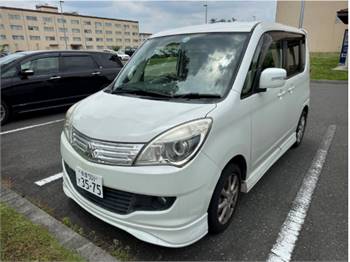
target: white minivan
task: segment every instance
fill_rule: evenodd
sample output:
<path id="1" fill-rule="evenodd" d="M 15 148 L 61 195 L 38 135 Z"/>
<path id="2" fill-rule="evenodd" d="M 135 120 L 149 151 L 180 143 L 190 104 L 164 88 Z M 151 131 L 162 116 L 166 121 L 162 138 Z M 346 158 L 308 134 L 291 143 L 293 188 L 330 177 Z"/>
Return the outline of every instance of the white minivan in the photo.
<path id="1" fill-rule="evenodd" d="M 226 229 L 232 218 L 241 192 L 248 192 L 277 160 L 292 146 L 298 146 L 302 141 L 309 109 L 309 58 L 305 31 L 275 23 L 253 22 L 234 22 L 185 27 L 152 35 L 137 51 L 110 86 L 72 106 L 67 113 L 64 131 L 61 136 L 61 149 L 63 169 L 63 189 L 66 195 L 91 214 L 110 224 L 122 229 L 142 240 L 158 245 L 170 247 L 182 247 L 197 241 L 209 232 L 217 233 Z"/>

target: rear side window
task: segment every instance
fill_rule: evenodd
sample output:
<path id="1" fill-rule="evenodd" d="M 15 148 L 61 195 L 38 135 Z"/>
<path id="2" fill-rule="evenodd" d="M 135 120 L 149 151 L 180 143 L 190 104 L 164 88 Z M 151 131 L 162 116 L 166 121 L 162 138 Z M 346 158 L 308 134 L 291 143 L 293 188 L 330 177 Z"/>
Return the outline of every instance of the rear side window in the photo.
<path id="1" fill-rule="evenodd" d="M 62 66 L 61 71 L 64 72 L 68 72 L 87 71 L 92 70 L 97 68 L 97 66 L 94 60 L 90 56 L 86 55 L 76 55 L 74 56 L 63 56 L 61 57 L 62 61 Z"/>
<path id="2" fill-rule="evenodd" d="M 107 54 L 96 54 L 97 59 L 100 65 L 104 68 L 120 68 L 123 66 L 119 59 L 117 55 L 113 54 L 105 53 Z"/>
<path id="3" fill-rule="evenodd" d="M 293 39 L 288 39 L 286 42 L 286 59 L 285 68 L 287 72 L 287 76 L 292 76 L 301 72 L 304 70 L 305 62 L 305 39 L 303 38 L 297 37 Z"/>
<path id="4" fill-rule="evenodd" d="M 46 57 L 34 59 L 23 63 L 21 63 L 20 67 L 21 71 L 28 70 L 32 70 L 34 71 L 34 75 L 44 75 L 56 73 L 58 72 L 58 65 L 59 61 L 57 56 L 55 57 Z"/>

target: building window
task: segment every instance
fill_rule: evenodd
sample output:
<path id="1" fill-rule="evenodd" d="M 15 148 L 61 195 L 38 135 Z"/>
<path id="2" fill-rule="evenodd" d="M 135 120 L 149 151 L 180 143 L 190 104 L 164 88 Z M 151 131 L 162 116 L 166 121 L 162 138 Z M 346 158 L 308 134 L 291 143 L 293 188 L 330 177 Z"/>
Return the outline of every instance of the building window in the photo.
<path id="1" fill-rule="evenodd" d="M 121 26 L 121 24 L 114 24 L 116 28 L 120 28 Z"/>
<path id="2" fill-rule="evenodd" d="M 71 24 L 79 24 L 79 20 L 71 20 Z"/>
<path id="3" fill-rule="evenodd" d="M 79 41 L 81 41 L 81 38 L 79 37 L 73 37 L 73 41 L 81 42 Z"/>
<path id="4" fill-rule="evenodd" d="M 124 25 L 125 30 L 126 29 L 130 27 L 129 25 Z"/>
<path id="5" fill-rule="evenodd" d="M 49 27 L 45 26 L 44 29 L 45 32 L 53 32 L 54 31 L 54 27 Z"/>
<path id="6" fill-rule="evenodd" d="M 95 26 L 97 27 L 98 26 L 102 26 L 102 23 L 100 22 L 95 22 Z"/>
<path id="7" fill-rule="evenodd" d="M 138 33 L 134 32 L 131 34 L 134 36 L 138 36 Z"/>
<path id="8" fill-rule="evenodd" d="M 66 19 L 62 18 L 57 18 L 57 22 L 60 23 L 66 23 Z"/>
<path id="9" fill-rule="evenodd" d="M 37 21 L 37 17 L 35 16 L 26 16 L 26 19 L 32 21 Z"/>
<path id="10" fill-rule="evenodd" d="M 133 29 L 137 29 L 139 27 L 137 25 L 133 25 L 132 27 Z"/>
<path id="11" fill-rule="evenodd" d="M 122 42 L 122 39 L 121 38 L 117 38 L 116 41 L 118 42 Z"/>
<path id="12" fill-rule="evenodd" d="M 96 38 L 96 42 L 103 42 L 103 38 Z"/>
<path id="13" fill-rule="evenodd" d="M 93 33 L 92 32 L 92 30 L 90 29 L 86 29 L 85 28 L 84 33 L 89 34 Z"/>
<path id="14" fill-rule="evenodd" d="M 108 22 L 107 23 L 106 21 L 105 26 L 112 26 L 112 23 Z"/>
<path id="15" fill-rule="evenodd" d="M 45 37 L 46 41 L 55 41 L 55 37 L 53 36 L 47 36 Z"/>
<path id="16" fill-rule="evenodd" d="M 60 37 L 60 41 L 69 41 L 69 37 Z"/>
<path id="17" fill-rule="evenodd" d="M 115 31 L 115 34 L 120 35 L 121 35 L 122 32 L 118 31 Z"/>
<path id="18" fill-rule="evenodd" d="M 84 25 L 91 25 L 91 21 L 84 21 Z"/>
<path id="19" fill-rule="evenodd" d="M 124 32 L 124 35 L 130 35 L 130 32 Z"/>
<path id="20" fill-rule="evenodd" d="M 59 28 L 59 32 L 67 32 L 67 28 Z"/>
<path id="21" fill-rule="evenodd" d="M 50 17 L 43 17 L 43 21 L 46 22 L 51 23 L 52 22 L 52 18 Z"/>
<path id="22" fill-rule="evenodd" d="M 24 36 L 22 35 L 12 35 L 12 39 L 15 40 L 24 40 Z"/>
<path id="23" fill-rule="evenodd" d="M 95 33 L 98 34 L 102 34 L 104 32 L 101 30 L 95 30 Z"/>
<path id="24" fill-rule="evenodd" d="M 5 29 L 5 28 L 3 24 L 0 24 L 0 29 Z"/>
<path id="25" fill-rule="evenodd" d="M 92 38 L 88 37 L 90 38 L 85 38 L 85 39 L 87 42 L 92 41 L 93 41 L 93 38 Z"/>
<path id="26" fill-rule="evenodd" d="M 87 44 L 86 49 L 94 49 L 94 46 L 90 45 L 88 45 Z"/>
<path id="27" fill-rule="evenodd" d="M 112 34 L 112 31 L 105 31 L 106 34 Z"/>
<path id="28" fill-rule="evenodd" d="M 9 16 L 8 14 L 9 19 L 14 20 L 20 20 L 21 19 L 20 15 L 9 14 Z"/>
<path id="29" fill-rule="evenodd" d="M 138 43 L 139 40 L 135 39 L 134 38 L 133 42 Z"/>
<path id="30" fill-rule="evenodd" d="M 109 42 L 113 42 L 113 38 L 106 38 L 106 41 Z"/>
<path id="31" fill-rule="evenodd" d="M 28 26 L 28 30 L 33 31 L 39 31 L 39 27 L 37 26 Z"/>
<path id="32" fill-rule="evenodd" d="M 23 30 L 23 26 L 21 25 L 10 25 L 11 30 Z"/>
<path id="33" fill-rule="evenodd" d="M 6 35 L 1 34 L 0 36 L 0 40 L 6 40 Z"/>
<path id="34" fill-rule="evenodd" d="M 40 40 L 40 36 L 34 36 L 30 35 L 30 40 Z"/>
<path id="35" fill-rule="evenodd" d="M 97 46 L 97 49 L 104 49 L 104 46 Z"/>
<path id="36" fill-rule="evenodd" d="M 73 33 L 80 33 L 80 29 L 74 28 L 72 30 Z"/>
<path id="37" fill-rule="evenodd" d="M 126 44 L 127 43 L 130 43 L 132 41 L 129 39 L 125 39 Z"/>

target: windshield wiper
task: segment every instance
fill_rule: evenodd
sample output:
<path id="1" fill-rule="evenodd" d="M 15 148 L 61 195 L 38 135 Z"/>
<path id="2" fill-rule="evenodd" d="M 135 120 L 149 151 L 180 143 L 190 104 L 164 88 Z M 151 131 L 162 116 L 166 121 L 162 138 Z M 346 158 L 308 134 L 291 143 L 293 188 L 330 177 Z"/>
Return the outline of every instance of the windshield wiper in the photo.
<path id="1" fill-rule="evenodd" d="M 222 98 L 222 96 L 218 94 L 214 94 L 198 93 L 188 93 L 184 94 L 181 94 L 173 95 L 172 98 L 177 98 L 194 99 L 218 99 Z"/>
<path id="2" fill-rule="evenodd" d="M 110 92 L 113 94 L 133 94 L 143 96 L 153 97 L 164 98 L 172 98 L 172 96 L 165 93 L 158 92 L 150 90 L 136 89 L 118 88 Z"/>

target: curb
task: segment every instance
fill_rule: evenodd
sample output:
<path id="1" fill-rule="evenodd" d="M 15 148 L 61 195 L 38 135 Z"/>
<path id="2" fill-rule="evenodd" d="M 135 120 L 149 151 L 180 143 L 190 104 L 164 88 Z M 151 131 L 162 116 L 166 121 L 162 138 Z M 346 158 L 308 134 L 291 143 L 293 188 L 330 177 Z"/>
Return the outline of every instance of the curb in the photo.
<path id="1" fill-rule="evenodd" d="M 348 81 L 346 80 L 310 80 L 310 82 L 316 84 L 316 83 L 325 84 L 348 84 Z"/>
<path id="2" fill-rule="evenodd" d="M 82 257 L 88 261 L 99 261 L 118 262 L 115 258 L 99 247 L 94 244 L 86 238 L 80 235 L 30 202 L 10 189 L 1 187 L 0 196 L 0 201 L 6 204 L 18 212 L 26 217 L 35 224 L 43 226 L 55 237 L 62 246 L 78 253 Z"/>

